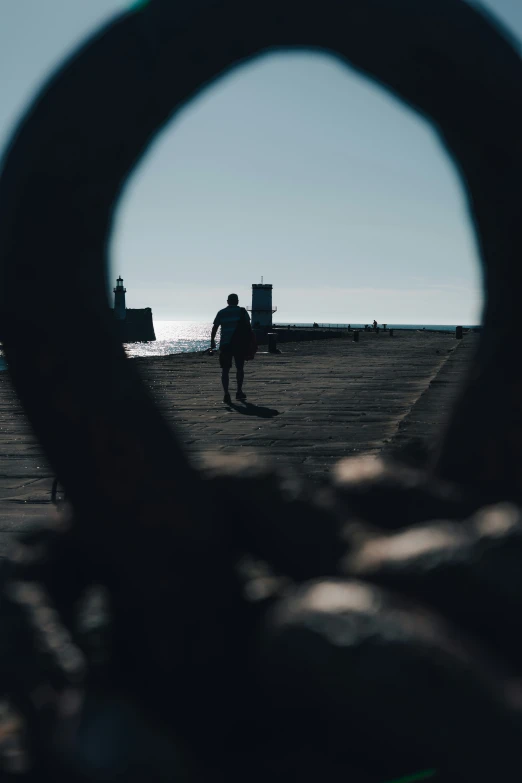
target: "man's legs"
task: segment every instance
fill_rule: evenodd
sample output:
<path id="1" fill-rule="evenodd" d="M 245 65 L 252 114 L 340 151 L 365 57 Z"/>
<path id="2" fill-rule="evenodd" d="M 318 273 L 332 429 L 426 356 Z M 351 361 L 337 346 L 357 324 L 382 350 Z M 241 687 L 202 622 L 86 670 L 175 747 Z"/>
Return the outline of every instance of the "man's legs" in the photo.
<path id="1" fill-rule="evenodd" d="M 242 389 L 244 378 L 244 358 L 240 358 L 236 356 L 234 357 L 236 368 L 237 390 L 236 398 L 244 399 L 247 396 L 243 393 Z"/>
<path id="2" fill-rule="evenodd" d="M 220 365 L 222 370 L 222 374 L 221 376 L 224 393 L 224 403 L 230 403 L 229 386 L 229 371 L 232 365 L 232 353 L 229 351 L 221 349 L 220 352 Z"/>
<path id="3" fill-rule="evenodd" d="M 222 372 L 222 376 L 221 376 L 224 393 L 227 394 L 229 390 L 229 368 L 222 367 Z"/>
<path id="4" fill-rule="evenodd" d="M 241 369 L 237 369 L 236 375 L 237 383 L 237 391 L 240 392 L 242 391 L 242 387 L 244 379 L 244 370 L 242 367 Z"/>

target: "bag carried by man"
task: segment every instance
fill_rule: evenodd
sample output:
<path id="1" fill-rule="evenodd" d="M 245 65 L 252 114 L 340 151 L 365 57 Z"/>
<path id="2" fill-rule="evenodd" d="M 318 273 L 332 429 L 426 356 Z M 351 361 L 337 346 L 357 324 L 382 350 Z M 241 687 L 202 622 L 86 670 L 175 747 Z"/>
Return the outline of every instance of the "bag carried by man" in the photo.
<path id="1" fill-rule="evenodd" d="M 231 346 L 234 353 L 237 352 L 243 355 L 246 360 L 253 360 L 258 349 L 258 345 L 255 333 L 252 328 L 248 314 L 245 308 L 240 308 L 240 317 L 231 341 Z"/>

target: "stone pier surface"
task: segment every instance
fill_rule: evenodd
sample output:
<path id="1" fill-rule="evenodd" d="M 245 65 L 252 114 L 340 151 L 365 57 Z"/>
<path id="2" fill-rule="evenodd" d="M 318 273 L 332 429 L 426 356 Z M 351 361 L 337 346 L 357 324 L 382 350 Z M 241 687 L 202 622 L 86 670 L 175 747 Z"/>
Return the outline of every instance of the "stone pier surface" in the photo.
<path id="1" fill-rule="evenodd" d="M 468 333 L 461 342 L 448 333 L 403 331 L 390 338 L 388 333 L 361 333 L 359 343 L 344 339 L 285 344 L 281 355 L 259 352 L 254 361 L 246 363 L 245 391 L 248 396 L 245 404 L 235 401 L 235 371 L 231 372 L 232 406 L 223 405 L 218 355 L 187 354 L 134 360 L 168 421 L 175 426 L 192 461 L 198 465 L 210 455 L 260 454 L 282 465 L 291 465 L 308 480 L 316 483 L 326 478 L 333 464 L 342 457 L 364 454 L 374 455 L 406 446 L 409 439 L 432 441 L 440 429 L 478 338 Z M 51 487 L 54 476 L 14 394 L 7 372 L 0 373 L 0 557 L 15 533 L 43 516 L 51 507 Z"/>

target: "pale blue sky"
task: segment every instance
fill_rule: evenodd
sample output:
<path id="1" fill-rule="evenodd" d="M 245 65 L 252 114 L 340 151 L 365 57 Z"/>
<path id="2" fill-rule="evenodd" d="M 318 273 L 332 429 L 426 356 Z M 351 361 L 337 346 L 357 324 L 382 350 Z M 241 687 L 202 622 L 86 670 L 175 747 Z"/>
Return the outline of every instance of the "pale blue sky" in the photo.
<path id="1" fill-rule="evenodd" d="M 204 92 L 164 130 L 132 177 L 118 208 L 112 251 L 112 276 L 124 276 L 129 307 L 151 306 L 156 319 L 210 320 L 230 291 L 237 291 L 243 304 L 249 304 L 252 282 L 272 282 L 278 320 L 287 321 L 420 323 L 472 323 L 480 321 L 481 291 L 476 250 L 460 182 L 437 138 L 425 123 L 379 88 L 325 55 L 294 53 L 263 57 L 232 73 Z M 0 0 L 0 145 L 2 149 L 22 111 L 45 78 L 80 39 L 129 3 L 116 0 Z M 499 16 L 517 37 L 522 38 L 522 0 L 488 0 L 484 5 Z"/>

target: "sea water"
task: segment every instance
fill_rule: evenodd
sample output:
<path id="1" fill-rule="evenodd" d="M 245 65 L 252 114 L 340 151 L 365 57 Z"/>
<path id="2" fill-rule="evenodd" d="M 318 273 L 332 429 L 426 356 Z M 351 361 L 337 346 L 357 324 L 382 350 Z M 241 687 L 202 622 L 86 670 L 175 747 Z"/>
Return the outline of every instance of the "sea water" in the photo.
<path id="1" fill-rule="evenodd" d="M 190 352 L 202 351 L 210 348 L 210 338 L 212 327 L 212 322 L 178 321 L 168 321 L 154 320 L 154 327 L 156 338 L 156 342 L 126 344 L 125 349 L 128 356 L 133 357 L 162 356 Z"/>

